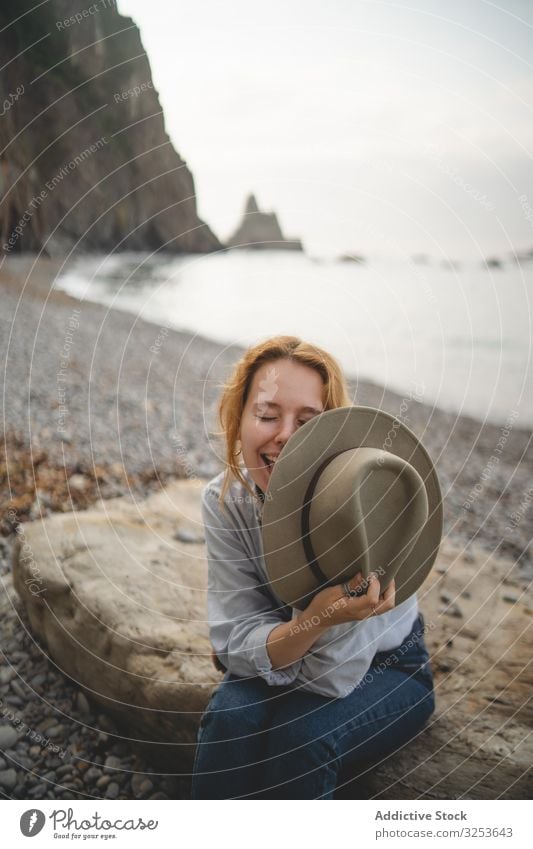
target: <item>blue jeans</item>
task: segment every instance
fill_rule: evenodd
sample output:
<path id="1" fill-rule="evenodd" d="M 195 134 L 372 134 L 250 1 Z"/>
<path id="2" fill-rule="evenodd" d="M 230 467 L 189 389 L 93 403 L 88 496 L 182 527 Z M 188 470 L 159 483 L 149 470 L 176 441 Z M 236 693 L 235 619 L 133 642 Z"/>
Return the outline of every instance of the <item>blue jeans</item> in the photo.
<path id="1" fill-rule="evenodd" d="M 424 618 L 419 614 L 409 635 L 400 647 L 376 654 L 366 675 L 347 697 L 332 698 L 288 686 L 269 686 L 262 677 L 243 678 L 227 673 L 211 697 L 200 723 L 192 781 L 191 799 L 332 799 L 340 772 L 353 773 L 393 753 L 415 737 L 435 709 L 432 669 L 424 639 Z"/>

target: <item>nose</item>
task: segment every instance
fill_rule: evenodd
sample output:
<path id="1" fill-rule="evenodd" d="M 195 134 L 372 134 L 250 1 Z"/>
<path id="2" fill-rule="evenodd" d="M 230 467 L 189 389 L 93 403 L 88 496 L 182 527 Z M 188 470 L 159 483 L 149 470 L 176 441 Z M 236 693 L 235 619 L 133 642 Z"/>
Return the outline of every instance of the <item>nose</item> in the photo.
<path id="1" fill-rule="evenodd" d="M 275 442 L 282 448 L 296 429 L 296 425 L 294 420 L 288 417 L 281 420 L 279 429 L 275 437 Z"/>

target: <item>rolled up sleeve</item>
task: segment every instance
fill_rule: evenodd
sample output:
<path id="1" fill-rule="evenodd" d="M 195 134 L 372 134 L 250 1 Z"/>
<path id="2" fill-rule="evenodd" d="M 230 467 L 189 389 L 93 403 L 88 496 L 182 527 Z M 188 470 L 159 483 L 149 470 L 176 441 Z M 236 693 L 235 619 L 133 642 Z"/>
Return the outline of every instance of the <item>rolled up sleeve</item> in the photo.
<path id="1" fill-rule="evenodd" d="M 343 698 L 350 694 L 367 671 L 374 653 L 370 643 L 365 644 L 363 648 L 357 646 L 357 633 L 362 631 L 363 622 L 353 622 L 330 627 L 317 640 L 304 657 L 295 682 L 296 686 L 300 689 L 332 698 Z M 351 642 L 353 646 L 353 653 L 348 650 Z M 342 651 L 338 650 L 342 644 Z"/>
<path id="2" fill-rule="evenodd" d="M 276 608 L 276 601 L 267 584 L 262 582 L 257 563 L 247 552 L 241 529 L 233 523 L 231 517 L 225 515 L 215 491 L 205 488 L 202 493 L 202 515 L 206 540 L 208 567 L 208 615 L 210 639 L 215 653 L 230 673 L 242 677 L 262 677 L 269 685 L 278 686 L 292 684 L 302 665 L 302 658 L 282 668 L 274 669 L 266 646 L 269 633 L 279 624 L 288 620 L 283 608 Z"/>
<path id="3" fill-rule="evenodd" d="M 359 620 L 330 627 L 319 637 L 303 659 L 302 665 L 295 680 L 295 687 L 332 698 L 343 698 L 350 694 L 365 677 L 375 654 L 379 651 L 390 651 L 401 644 L 411 632 L 418 610 L 417 597 L 413 595 L 393 609 L 376 617 L 364 620 Z"/>

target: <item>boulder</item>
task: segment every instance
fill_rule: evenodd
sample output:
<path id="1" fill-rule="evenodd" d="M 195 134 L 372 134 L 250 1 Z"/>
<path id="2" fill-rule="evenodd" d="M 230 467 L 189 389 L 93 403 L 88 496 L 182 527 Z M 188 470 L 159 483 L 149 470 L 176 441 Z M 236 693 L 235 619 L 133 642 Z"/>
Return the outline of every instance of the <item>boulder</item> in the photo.
<path id="1" fill-rule="evenodd" d="M 213 668 L 206 618 L 207 568 L 203 546 L 200 506 L 201 482 L 195 479 L 177 482 L 139 504 L 125 497 L 99 503 L 91 510 L 60 514 L 23 525 L 23 535 L 19 533 L 14 558 L 14 586 L 24 603 L 31 626 L 63 673 L 84 688 L 89 698 L 101 705 L 145 744 L 163 741 L 171 746 L 174 769 L 188 768 L 192 763 L 197 725 L 214 686 L 223 676 Z M 178 541 L 178 531 L 186 542 Z"/>

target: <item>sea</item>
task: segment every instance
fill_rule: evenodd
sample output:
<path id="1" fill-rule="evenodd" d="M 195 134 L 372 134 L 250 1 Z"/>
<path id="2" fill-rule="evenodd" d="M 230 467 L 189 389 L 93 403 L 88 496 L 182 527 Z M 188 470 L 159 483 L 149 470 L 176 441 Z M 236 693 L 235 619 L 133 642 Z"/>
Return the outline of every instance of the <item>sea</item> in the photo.
<path id="1" fill-rule="evenodd" d="M 428 258 L 414 259 L 368 258 L 363 261 L 310 257 L 300 252 L 237 250 L 204 255 L 180 255 L 126 252 L 109 255 L 81 255 L 66 266 L 54 284 L 76 297 L 130 312 L 161 327 L 173 328 L 217 340 L 220 344 L 248 346 L 277 333 L 297 335 L 330 351 L 350 376 L 371 381 L 449 411 L 502 425 L 512 419 L 515 427 L 533 427 L 533 375 L 532 336 L 533 262 L 519 264 L 510 261 L 491 268 L 476 261 L 443 265 Z"/>

